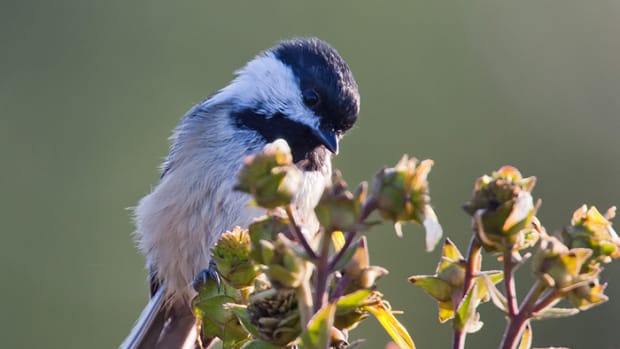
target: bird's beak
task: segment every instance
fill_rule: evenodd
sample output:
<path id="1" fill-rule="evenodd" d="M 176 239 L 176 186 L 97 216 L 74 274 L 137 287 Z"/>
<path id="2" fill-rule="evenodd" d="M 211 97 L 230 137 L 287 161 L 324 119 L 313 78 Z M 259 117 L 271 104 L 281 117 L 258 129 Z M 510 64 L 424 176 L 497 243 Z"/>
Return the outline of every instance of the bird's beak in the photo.
<path id="1" fill-rule="evenodd" d="M 334 154 L 338 155 L 338 138 L 335 131 L 333 129 L 320 126 L 313 130 L 314 133 L 325 147 Z"/>

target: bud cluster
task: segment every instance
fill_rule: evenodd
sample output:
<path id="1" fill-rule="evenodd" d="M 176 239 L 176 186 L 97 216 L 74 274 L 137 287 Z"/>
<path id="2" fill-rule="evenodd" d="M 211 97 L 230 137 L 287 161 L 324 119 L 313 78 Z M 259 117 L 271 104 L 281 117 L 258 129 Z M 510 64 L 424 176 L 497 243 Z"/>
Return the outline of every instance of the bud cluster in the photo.
<path id="1" fill-rule="evenodd" d="M 533 246 L 536 242 L 539 235 L 532 225 L 536 210 L 531 193 L 536 181 L 535 177 L 523 178 L 521 174 L 516 168 L 509 166 L 504 166 L 490 176 L 484 175 L 476 181 L 473 196 L 463 207 L 468 214 L 473 217 L 472 223 L 475 234 L 486 250 L 492 252 L 502 252 L 506 250 L 518 250 Z"/>
<path id="2" fill-rule="evenodd" d="M 383 267 L 370 265 L 366 239 L 357 235 L 376 223 L 367 221 L 369 216 L 375 209 L 385 218 L 395 222 L 412 221 L 424 224 L 431 237 L 430 247 L 441 234 L 441 228 L 431 207 L 427 179 L 432 161 L 426 160 L 418 164 L 416 160 L 405 157 L 395 168 L 385 169 L 377 175 L 370 196 L 365 183 L 360 184 L 354 193 L 350 192 L 340 173 L 335 171 L 331 185 L 326 188 L 314 211 L 320 226 L 315 239 L 297 225 L 298 220 L 292 200 L 298 194 L 304 175 L 293 162 L 288 145 L 281 139 L 267 146 L 262 152 L 247 158 L 238 176 L 237 189 L 251 195 L 255 204 L 268 210 L 266 215 L 258 218 L 246 229 L 237 227 L 223 234 L 212 251 L 215 264 L 223 285 L 218 284 L 209 279 L 200 287 L 198 297 L 194 300 L 195 312 L 202 320 L 203 335 L 219 337 L 224 343 L 224 348 L 266 348 L 283 347 L 316 348 L 348 348 L 348 332 L 369 316 L 375 316 L 401 348 L 414 348 L 413 342 L 404 327 L 396 319 L 388 303 L 377 290 L 376 281 L 389 272 Z"/>

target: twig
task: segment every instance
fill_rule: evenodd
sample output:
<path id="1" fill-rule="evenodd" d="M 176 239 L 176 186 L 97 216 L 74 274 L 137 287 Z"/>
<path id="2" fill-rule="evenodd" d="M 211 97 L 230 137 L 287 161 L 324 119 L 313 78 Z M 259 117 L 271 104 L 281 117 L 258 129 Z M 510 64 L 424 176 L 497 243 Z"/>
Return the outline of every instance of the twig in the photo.
<path id="1" fill-rule="evenodd" d="M 503 255 L 504 263 L 504 281 L 506 297 L 508 309 L 508 315 L 510 319 L 517 316 L 518 309 L 518 304 L 516 296 L 515 279 L 514 281 L 513 269 L 514 265 L 512 259 L 512 253 L 511 249 L 506 249 Z"/>
<path id="2" fill-rule="evenodd" d="M 356 235 L 356 232 L 348 232 L 343 246 L 342 248 L 331 261 L 329 264 L 329 268 L 330 272 L 334 271 L 335 267 L 340 261 L 344 255 L 347 251 L 354 239 Z"/>
<path id="3" fill-rule="evenodd" d="M 319 259 L 315 252 L 309 244 L 306 238 L 303 234 L 296 222 L 293 212 L 292 205 L 288 204 L 285 209 L 290 222 L 290 226 L 295 236 L 299 241 L 304 249 L 311 259 L 315 260 Z"/>
<path id="4" fill-rule="evenodd" d="M 474 236 L 472 236 L 468 249 L 466 263 L 466 267 L 462 293 L 458 299 L 453 300 L 455 313 L 457 308 L 471 287 L 473 282 L 477 266 L 479 264 L 481 245 L 478 239 Z M 466 333 L 456 329 L 454 329 L 453 336 L 453 349 L 462 349 L 465 347 Z"/>
<path id="5" fill-rule="evenodd" d="M 315 291 L 316 291 L 315 296 L 314 307 L 315 313 L 326 304 L 328 299 L 327 294 L 327 283 L 329 275 L 331 272 L 329 268 L 329 250 L 331 237 L 330 234 L 323 234 L 321 241 L 321 252 L 316 262 L 317 272 Z"/>

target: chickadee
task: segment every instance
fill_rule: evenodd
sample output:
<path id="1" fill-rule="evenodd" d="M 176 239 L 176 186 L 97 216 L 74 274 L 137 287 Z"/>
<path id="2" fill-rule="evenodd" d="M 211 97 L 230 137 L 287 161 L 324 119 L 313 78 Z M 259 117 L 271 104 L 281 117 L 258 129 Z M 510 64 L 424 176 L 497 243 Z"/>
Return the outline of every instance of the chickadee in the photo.
<path id="1" fill-rule="evenodd" d="M 315 37 L 284 41 L 257 56 L 235 73 L 235 77 L 230 84 L 188 111 L 173 132 L 170 152 L 162 167 L 161 179 L 152 192 L 141 199 L 135 210 L 136 235 L 140 251 L 146 256 L 147 266 L 151 272 L 151 299 L 122 348 L 167 348 L 192 347 L 195 339 L 192 335 L 195 321 L 189 303 L 195 292 L 191 285 L 197 274 L 209 267 L 211 249 L 222 233 L 238 225 L 246 228 L 254 218 L 265 212 L 249 205 L 250 196 L 234 190 L 237 174 L 247 156 L 259 152 L 266 144 L 283 138 L 290 146 L 294 161 L 302 168 L 304 175 L 302 187 L 294 201 L 303 224 L 311 225 L 315 219 L 313 210 L 331 177 L 331 154 L 337 154 L 339 139 L 355 124 L 359 110 L 359 95 L 357 85 L 347 64 L 331 46 Z"/>

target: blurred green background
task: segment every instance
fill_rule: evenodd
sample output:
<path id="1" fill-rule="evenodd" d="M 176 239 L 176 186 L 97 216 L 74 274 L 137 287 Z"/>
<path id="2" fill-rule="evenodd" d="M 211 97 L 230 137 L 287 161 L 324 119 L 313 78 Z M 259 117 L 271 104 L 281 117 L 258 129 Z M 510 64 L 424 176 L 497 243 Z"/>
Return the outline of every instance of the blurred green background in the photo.
<path id="1" fill-rule="evenodd" d="M 186 1 L 4 1 L 0 2 L 0 225 L 0 336 L 3 348 L 114 348 L 122 341 L 147 300 L 146 272 L 131 239 L 130 208 L 158 181 L 157 167 L 167 152 L 169 132 L 187 109 L 229 82 L 233 71 L 278 40 L 296 36 L 319 36 L 334 45 L 349 63 L 361 88 L 362 108 L 359 122 L 344 140 L 336 163 L 351 184 L 370 179 L 382 165 L 395 163 L 403 153 L 436 160 L 430 178 L 434 205 L 447 234 L 465 250 L 471 223 L 459 207 L 470 195 L 475 178 L 510 163 L 527 175 L 536 175 L 539 180 L 534 195 L 545 199 L 538 215 L 550 231 L 569 223 L 572 212 L 584 202 L 603 209 L 620 202 L 618 149 L 620 145 L 620 3 L 613 1 L 404 1 L 387 3 L 379 1 L 295 2 L 278 1 L 228 2 Z M 407 284 L 406 276 L 433 272 L 439 252 L 424 253 L 422 229 L 407 225 L 404 238 L 398 239 L 387 224 L 368 233 L 373 263 L 389 267 L 391 274 L 379 283 L 394 308 L 406 311 L 400 318 L 408 326 L 419 348 L 448 348 L 451 340 L 450 326 L 436 323 L 436 304 L 419 289 Z M 573 318 L 534 323 L 535 346 L 563 345 L 575 348 L 620 348 L 617 340 L 620 320 L 620 266 L 610 266 L 604 273 L 611 301 Z M 482 305 L 484 332 L 467 337 L 470 348 L 496 348 L 505 323 L 490 304 Z M 381 348 L 388 338 L 370 318 L 355 335 L 369 338 L 365 348 Z M 523 282 L 529 281 L 529 269 L 522 269 Z"/>

